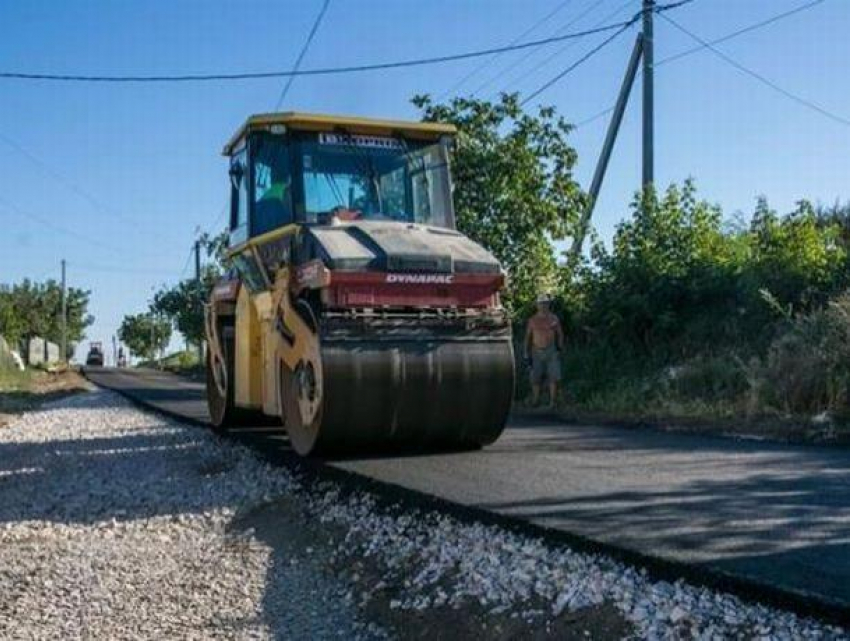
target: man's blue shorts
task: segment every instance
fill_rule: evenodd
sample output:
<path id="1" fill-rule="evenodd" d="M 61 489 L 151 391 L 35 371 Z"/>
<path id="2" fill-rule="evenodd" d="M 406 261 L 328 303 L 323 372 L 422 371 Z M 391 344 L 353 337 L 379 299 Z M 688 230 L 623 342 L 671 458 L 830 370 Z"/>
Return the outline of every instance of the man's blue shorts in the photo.
<path id="1" fill-rule="evenodd" d="M 544 379 L 550 383 L 560 382 L 561 376 L 561 364 L 558 351 L 554 345 L 547 348 L 532 350 L 532 355 L 531 379 L 533 384 L 542 384 Z"/>

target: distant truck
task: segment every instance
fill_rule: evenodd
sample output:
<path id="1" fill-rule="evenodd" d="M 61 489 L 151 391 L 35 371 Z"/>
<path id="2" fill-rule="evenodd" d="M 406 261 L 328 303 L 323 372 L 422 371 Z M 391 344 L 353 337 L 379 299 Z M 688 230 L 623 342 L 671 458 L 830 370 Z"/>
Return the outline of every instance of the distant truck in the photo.
<path id="1" fill-rule="evenodd" d="M 92 342 L 90 345 L 89 351 L 86 358 L 86 365 L 89 366 L 104 367 L 104 354 L 101 342 Z"/>

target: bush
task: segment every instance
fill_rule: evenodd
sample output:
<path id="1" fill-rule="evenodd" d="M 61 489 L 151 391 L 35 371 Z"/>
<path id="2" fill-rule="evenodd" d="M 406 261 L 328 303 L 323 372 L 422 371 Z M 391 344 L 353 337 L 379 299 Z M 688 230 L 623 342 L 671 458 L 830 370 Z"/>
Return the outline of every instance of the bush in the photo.
<path id="1" fill-rule="evenodd" d="M 694 358 L 676 367 L 669 368 L 665 380 L 670 393 L 674 397 L 689 401 L 703 401 L 711 403 L 737 403 L 750 389 L 750 380 L 740 358 L 736 354 L 729 353 L 721 356 L 702 356 Z"/>
<path id="2" fill-rule="evenodd" d="M 809 203 L 801 201 L 793 212 L 781 217 L 761 198 L 749 224 L 725 225 L 719 208 L 697 200 L 694 186 L 690 181 L 682 188 L 671 187 L 661 196 L 649 190 L 634 202 L 632 215 L 618 226 L 611 248 L 594 245 L 590 259 L 576 272 L 565 276 L 559 312 L 566 326 L 565 386 L 572 400 L 587 407 L 609 403 L 612 408 L 634 403 L 633 412 L 687 413 L 705 410 L 714 415 L 732 412 L 756 414 L 838 411 L 847 405 L 850 352 L 847 320 L 850 310 L 849 296 L 838 297 L 850 283 L 847 237 L 838 223 L 817 214 Z"/>
<path id="3" fill-rule="evenodd" d="M 766 403 L 790 413 L 816 413 L 824 410 L 846 414 L 850 408 L 850 303 L 850 294 L 845 293 L 822 308 L 793 318 L 789 323 L 787 329 L 774 340 L 768 351 L 763 372 L 764 384 L 763 395 Z"/>

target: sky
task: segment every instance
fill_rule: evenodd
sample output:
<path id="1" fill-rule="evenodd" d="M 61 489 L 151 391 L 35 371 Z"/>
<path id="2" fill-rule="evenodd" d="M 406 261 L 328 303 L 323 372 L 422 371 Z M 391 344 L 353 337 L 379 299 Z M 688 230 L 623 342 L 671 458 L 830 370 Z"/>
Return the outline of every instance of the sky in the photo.
<path id="1" fill-rule="evenodd" d="M 109 344 L 124 314 L 143 311 L 156 288 L 191 274 L 189 251 L 197 231 L 222 228 L 228 187 L 227 164 L 220 154 L 222 145 L 249 114 L 273 109 L 286 79 L 190 84 L 102 85 L 0 80 L 0 282 L 58 277 L 61 258 L 67 259 L 69 284 L 91 290 L 91 311 L 96 319 L 86 338 Z M 791 17 L 718 46 L 725 54 L 787 90 L 846 120 L 844 124 L 783 96 L 705 49 L 656 69 L 656 184 L 662 187 L 694 177 L 701 197 L 722 206 L 727 216 L 750 213 L 759 194 L 784 213 L 801 197 L 826 203 L 850 199 L 850 84 L 845 80 L 850 52 L 850 0 L 829 0 Z M 292 68 L 323 0 L 220 1 L 216 0 L 29 0 L 0 0 L 0 71 L 120 75 L 234 72 Z M 509 44 L 539 22 L 523 41 L 625 20 L 640 7 L 637 0 L 333 0 L 301 66 L 305 69 L 444 55 Z M 608 36 L 600 36 L 486 58 L 447 64 L 358 74 L 295 79 L 282 109 L 413 119 L 419 117 L 409 98 L 424 91 L 442 99 L 461 92 L 487 98 L 506 90 L 529 94 Z M 580 122 L 613 105 L 636 33 L 632 29 L 530 103 L 552 105 L 571 122 Z M 640 81 L 638 77 L 594 216 L 595 229 L 607 240 L 624 217 L 640 180 Z M 697 0 L 668 14 L 703 39 L 713 39 L 800 5 L 807 0 Z M 602 146 L 607 117 L 577 128 L 570 137 L 578 153 L 576 177 L 586 189 Z M 662 19 L 655 19 L 656 61 L 694 46 L 695 42 Z"/>

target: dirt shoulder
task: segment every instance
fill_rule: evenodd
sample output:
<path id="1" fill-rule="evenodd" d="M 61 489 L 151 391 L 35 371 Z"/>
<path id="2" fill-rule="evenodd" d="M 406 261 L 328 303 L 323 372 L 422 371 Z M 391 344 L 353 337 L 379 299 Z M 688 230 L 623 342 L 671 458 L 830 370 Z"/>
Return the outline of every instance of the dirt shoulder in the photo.
<path id="1" fill-rule="evenodd" d="M 29 370 L 24 372 L 0 372 L 0 428 L 5 427 L 16 415 L 38 408 L 42 404 L 91 389 L 91 384 L 87 381 L 75 370 L 68 370 L 56 373 L 40 371 Z"/>
<path id="2" fill-rule="evenodd" d="M 579 407 L 567 406 L 553 411 L 519 408 L 514 413 L 521 416 L 549 415 L 569 423 L 594 424 L 617 427 L 652 429 L 663 431 L 785 443 L 850 445 L 850 423 L 825 416 L 808 418 L 791 416 L 725 417 L 676 416 L 648 413 L 612 413 L 587 410 Z"/>

